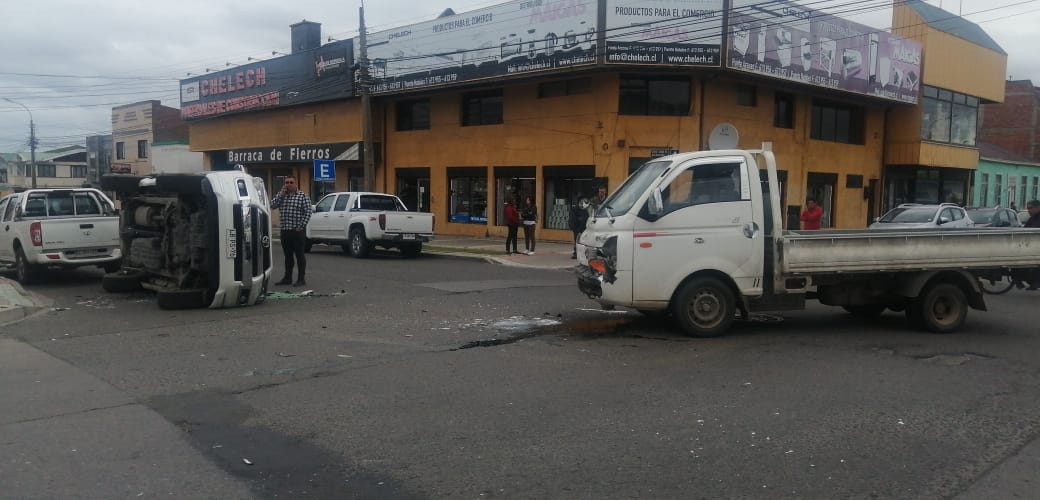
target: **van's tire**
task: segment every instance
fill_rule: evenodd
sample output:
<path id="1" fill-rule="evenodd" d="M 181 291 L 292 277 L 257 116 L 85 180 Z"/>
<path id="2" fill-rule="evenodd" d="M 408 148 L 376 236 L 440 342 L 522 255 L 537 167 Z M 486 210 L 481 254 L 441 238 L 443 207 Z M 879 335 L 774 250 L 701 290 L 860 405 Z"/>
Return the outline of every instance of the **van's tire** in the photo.
<path id="1" fill-rule="evenodd" d="M 365 233 L 363 229 L 355 229 L 350 232 L 349 248 L 349 252 L 352 257 L 359 258 L 366 258 L 371 249 L 371 244 L 366 238 Z"/>
<path id="2" fill-rule="evenodd" d="M 673 315 L 680 326 L 687 335 L 698 337 L 714 337 L 724 334 L 733 322 L 736 309 L 736 304 L 732 290 L 718 279 L 709 277 L 701 277 L 690 280 L 683 285 L 675 296 L 672 305 Z"/>
<path id="3" fill-rule="evenodd" d="M 841 306 L 848 312 L 862 318 L 874 318 L 879 316 L 886 310 L 886 305 L 872 304 L 866 305 L 851 305 Z"/>
<path id="4" fill-rule="evenodd" d="M 157 304 L 160 309 L 169 310 L 177 310 L 202 308 L 207 306 L 206 295 L 205 290 L 199 289 L 175 289 L 171 290 L 161 290 L 157 292 Z"/>
<path id="5" fill-rule="evenodd" d="M 122 264 L 121 259 L 116 261 L 109 262 L 100 266 L 106 273 L 114 273 L 118 272 L 121 268 Z"/>
<path id="6" fill-rule="evenodd" d="M 965 321 L 969 305 L 965 294 L 961 288 L 954 284 L 942 282 L 930 286 L 910 304 L 907 310 L 907 318 L 911 317 L 911 309 L 914 317 L 911 323 L 917 322 L 916 327 L 934 333 L 949 333 L 958 330 Z"/>
<path id="7" fill-rule="evenodd" d="M 101 189 L 105 191 L 110 191 L 118 193 L 138 192 L 140 180 L 145 178 L 141 176 L 121 174 L 106 174 L 101 177 L 100 184 Z"/>
<path id="8" fill-rule="evenodd" d="M 142 272 L 131 272 L 125 273 L 117 272 L 108 274 L 102 277 L 102 287 L 106 292 L 113 293 L 123 293 L 137 291 L 142 289 L 142 282 L 145 276 Z"/>
<path id="9" fill-rule="evenodd" d="M 203 183 L 206 177 L 194 174 L 166 174 L 155 176 L 156 184 L 156 188 L 161 192 L 169 192 L 190 195 L 198 195 L 203 194 Z"/>
<path id="10" fill-rule="evenodd" d="M 419 243 L 409 244 L 401 246 L 401 251 L 403 255 L 408 258 L 415 258 L 419 257 L 422 251 L 422 242 L 417 242 Z"/>
<path id="11" fill-rule="evenodd" d="M 30 263 L 24 253 L 21 247 L 17 246 L 15 249 L 15 264 L 16 278 L 19 283 L 23 285 L 29 285 L 35 283 L 43 269 L 38 266 Z"/>

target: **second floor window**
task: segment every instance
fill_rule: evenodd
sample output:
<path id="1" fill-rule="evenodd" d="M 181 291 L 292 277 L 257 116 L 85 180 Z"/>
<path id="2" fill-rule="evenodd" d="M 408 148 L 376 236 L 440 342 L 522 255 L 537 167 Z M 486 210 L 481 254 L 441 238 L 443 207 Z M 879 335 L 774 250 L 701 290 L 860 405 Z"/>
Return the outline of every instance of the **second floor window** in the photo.
<path id="1" fill-rule="evenodd" d="M 931 141 L 970 146 L 974 146 L 976 142 L 977 123 L 979 98 L 925 85 L 922 89 L 921 107 L 922 111 L 921 132 L 921 139 Z"/>
<path id="2" fill-rule="evenodd" d="M 685 116 L 689 114 L 690 106 L 690 82 L 687 78 L 633 77 L 622 77 L 620 84 L 619 101 L 619 114 L 626 115 L 677 116 Z"/>
<path id="3" fill-rule="evenodd" d="M 503 93 L 501 89 L 467 93 L 462 96 L 462 126 L 469 126 L 499 124 L 503 123 Z"/>
<path id="4" fill-rule="evenodd" d="M 400 131 L 419 130 L 426 130 L 430 128 L 430 103 L 429 99 L 418 99 L 414 100 L 400 101 L 396 103 L 396 130 Z"/>
<path id="5" fill-rule="evenodd" d="M 148 140 L 137 140 L 137 158 L 148 158 Z"/>
<path id="6" fill-rule="evenodd" d="M 125 142 L 116 142 L 116 159 L 126 159 L 125 148 Z"/>
<path id="7" fill-rule="evenodd" d="M 794 109 L 795 99 L 794 95 L 782 92 L 776 92 L 774 102 L 774 127 L 791 129 L 794 128 Z"/>
<path id="8" fill-rule="evenodd" d="M 71 173 L 70 177 L 75 178 L 87 178 L 87 166 L 74 166 L 76 165 L 70 167 Z"/>
<path id="9" fill-rule="evenodd" d="M 814 100 L 812 106 L 811 139 L 851 144 L 864 144 L 865 112 L 863 108 L 849 105 L 818 100 Z"/>
<path id="10" fill-rule="evenodd" d="M 37 177 L 56 177 L 56 165 L 45 165 L 37 164 Z"/>

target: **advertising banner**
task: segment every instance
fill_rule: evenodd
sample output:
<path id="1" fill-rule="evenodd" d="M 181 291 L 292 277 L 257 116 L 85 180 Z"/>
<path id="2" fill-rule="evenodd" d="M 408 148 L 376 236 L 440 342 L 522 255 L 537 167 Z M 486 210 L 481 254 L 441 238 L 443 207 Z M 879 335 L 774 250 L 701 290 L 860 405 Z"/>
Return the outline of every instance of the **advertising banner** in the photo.
<path id="1" fill-rule="evenodd" d="M 597 0 L 518 0 L 485 8 L 368 35 L 367 48 L 374 93 L 386 93 L 453 84 L 466 81 L 594 64 L 597 38 Z"/>
<path id="2" fill-rule="evenodd" d="M 338 160 L 357 160 L 357 147 L 359 143 L 352 142 L 344 143 L 307 144 L 284 146 L 233 149 L 227 150 L 225 160 L 228 165 L 241 164 L 288 163 L 310 162 L 315 165 L 317 161 L 327 161 L 331 163 Z"/>
<path id="3" fill-rule="evenodd" d="M 726 65 L 730 68 L 788 80 L 880 97 L 901 102 L 916 103 L 918 99 L 922 48 L 919 42 L 900 38 L 882 31 L 807 8 L 786 0 L 732 0 L 728 30 L 730 34 Z"/>
<path id="4" fill-rule="evenodd" d="M 606 0 L 606 18 L 605 43 L 607 64 L 682 66 L 720 66 L 724 4 L 723 0 L 650 0 L 639 2 L 628 0 Z"/>
<path id="5" fill-rule="evenodd" d="M 353 40 L 344 40 L 327 44 L 317 49 L 248 64 L 188 79 L 181 80 L 181 118 L 187 120 L 207 118 L 241 112 L 281 107 L 348 97 L 353 95 Z"/>

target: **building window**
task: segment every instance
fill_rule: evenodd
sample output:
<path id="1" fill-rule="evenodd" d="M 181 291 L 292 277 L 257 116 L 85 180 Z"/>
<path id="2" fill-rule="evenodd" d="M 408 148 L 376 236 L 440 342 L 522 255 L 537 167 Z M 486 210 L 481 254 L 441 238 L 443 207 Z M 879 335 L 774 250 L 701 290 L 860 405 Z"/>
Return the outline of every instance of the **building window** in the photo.
<path id="1" fill-rule="evenodd" d="M 125 150 L 125 142 L 116 142 L 116 159 L 126 159 Z"/>
<path id="2" fill-rule="evenodd" d="M 7 170 L 0 170 L 0 184 L 7 184 L 8 182 L 8 174 Z"/>
<path id="3" fill-rule="evenodd" d="M 468 93 L 462 96 L 462 126 L 490 125 L 503 123 L 503 93 L 501 89 Z"/>
<path id="4" fill-rule="evenodd" d="M 685 116 L 689 114 L 690 106 L 690 83 L 688 79 L 682 78 L 659 78 L 622 77 L 620 84 L 619 113 L 623 115 L 676 116 Z"/>
<path id="5" fill-rule="evenodd" d="M 1040 177 L 1033 177 L 1032 194 L 1029 200 L 1038 200 L 1038 196 L 1040 196 Z M 1024 208 L 1025 207 L 1019 207 Z"/>
<path id="6" fill-rule="evenodd" d="M 1003 199 L 1002 195 L 1003 187 L 1003 176 L 1000 174 L 995 174 L 994 199 L 994 204 L 997 206 L 1001 206 Z"/>
<path id="7" fill-rule="evenodd" d="M 1028 190 L 1028 180 L 1029 180 L 1027 176 L 1021 176 L 1021 182 L 1020 186 L 1021 188 L 1018 206 L 1016 207 L 1019 209 L 1024 209 L 1027 202 Z"/>
<path id="8" fill-rule="evenodd" d="M 735 85 L 736 97 L 736 104 L 740 106 L 746 106 L 753 107 L 757 105 L 757 89 L 754 85 L 738 84 Z"/>
<path id="9" fill-rule="evenodd" d="M 486 169 L 460 168 L 448 168 L 450 193 L 448 198 L 449 204 L 448 209 L 449 221 L 459 223 L 487 224 L 487 182 Z M 476 170 L 484 171 L 483 175 L 476 174 Z"/>
<path id="10" fill-rule="evenodd" d="M 137 140 L 137 158 L 148 158 L 148 140 Z"/>
<path id="11" fill-rule="evenodd" d="M 591 92 L 591 78 L 579 78 L 550 82 L 540 83 L 538 86 L 538 98 L 544 98 L 583 94 Z"/>
<path id="12" fill-rule="evenodd" d="M 795 98 L 793 94 L 780 92 L 776 92 L 774 100 L 774 127 L 791 129 L 794 128 L 794 112 Z"/>
<path id="13" fill-rule="evenodd" d="M 921 135 L 923 140 L 961 145 L 972 146 L 976 145 L 976 138 L 979 98 L 929 86 L 923 86 L 921 102 L 922 108 Z"/>
<path id="14" fill-rule="evenodd" d="M 71 173 L 70 177 L 75 178 L 87 178 L 87 166 L 71 166 Z"/>
<path id="15" fill-rule="evenodd" d="M 54 164 L 48 165 L 38 164 L 36 165 L 37 173 L 37 177 L 56 177 L 56 168 Z"/>
<path id="16" fill-rule="evenodd" d="M 416 99 L 418 100 L 400 101 L 396 103 L 396 130 L 400 131 L 419 130 L 428 130 L 430 127 L 430 103 L 429 99 Z"/>
<path id="17" fill-rule="evenodd" d="M 981 177 L 979 197 L 980 197 L 978 204 L 984 207 L 988 206 L 989 180 L 989 174 L 983 173 Z"/>
<path id="18" fill-rule="evenodd" d="M 863 108 L 854 106 L 824 101 L 814 100 L 812 107 L 811 139 L 851 144 L 864 144 L 864 129 L 865 113 Z"/>

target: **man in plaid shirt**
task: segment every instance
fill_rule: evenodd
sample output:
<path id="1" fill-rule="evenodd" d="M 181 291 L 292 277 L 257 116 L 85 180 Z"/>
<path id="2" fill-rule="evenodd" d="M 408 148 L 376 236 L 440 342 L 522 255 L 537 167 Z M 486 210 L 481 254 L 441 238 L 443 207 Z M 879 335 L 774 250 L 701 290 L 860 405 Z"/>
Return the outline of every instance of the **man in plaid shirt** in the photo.
<path id="1" fill-rule="evenodd" d="M 285 273 L 283 277 L 276 285 L 282 285 L 305 286 L 306 256 L 305 258 L 306 227 L 312 213 L 312 206 L 309 197 L 298 189 L 297 180 L 290 176 L 285 178 L 283 188 L 271 201 L 271 208 L 280 209 L 280 234 L 285 263 Z M 299 269 L 296 282 L 292 283 L 292 277 L 294 266 L 294 257 Z"/>

